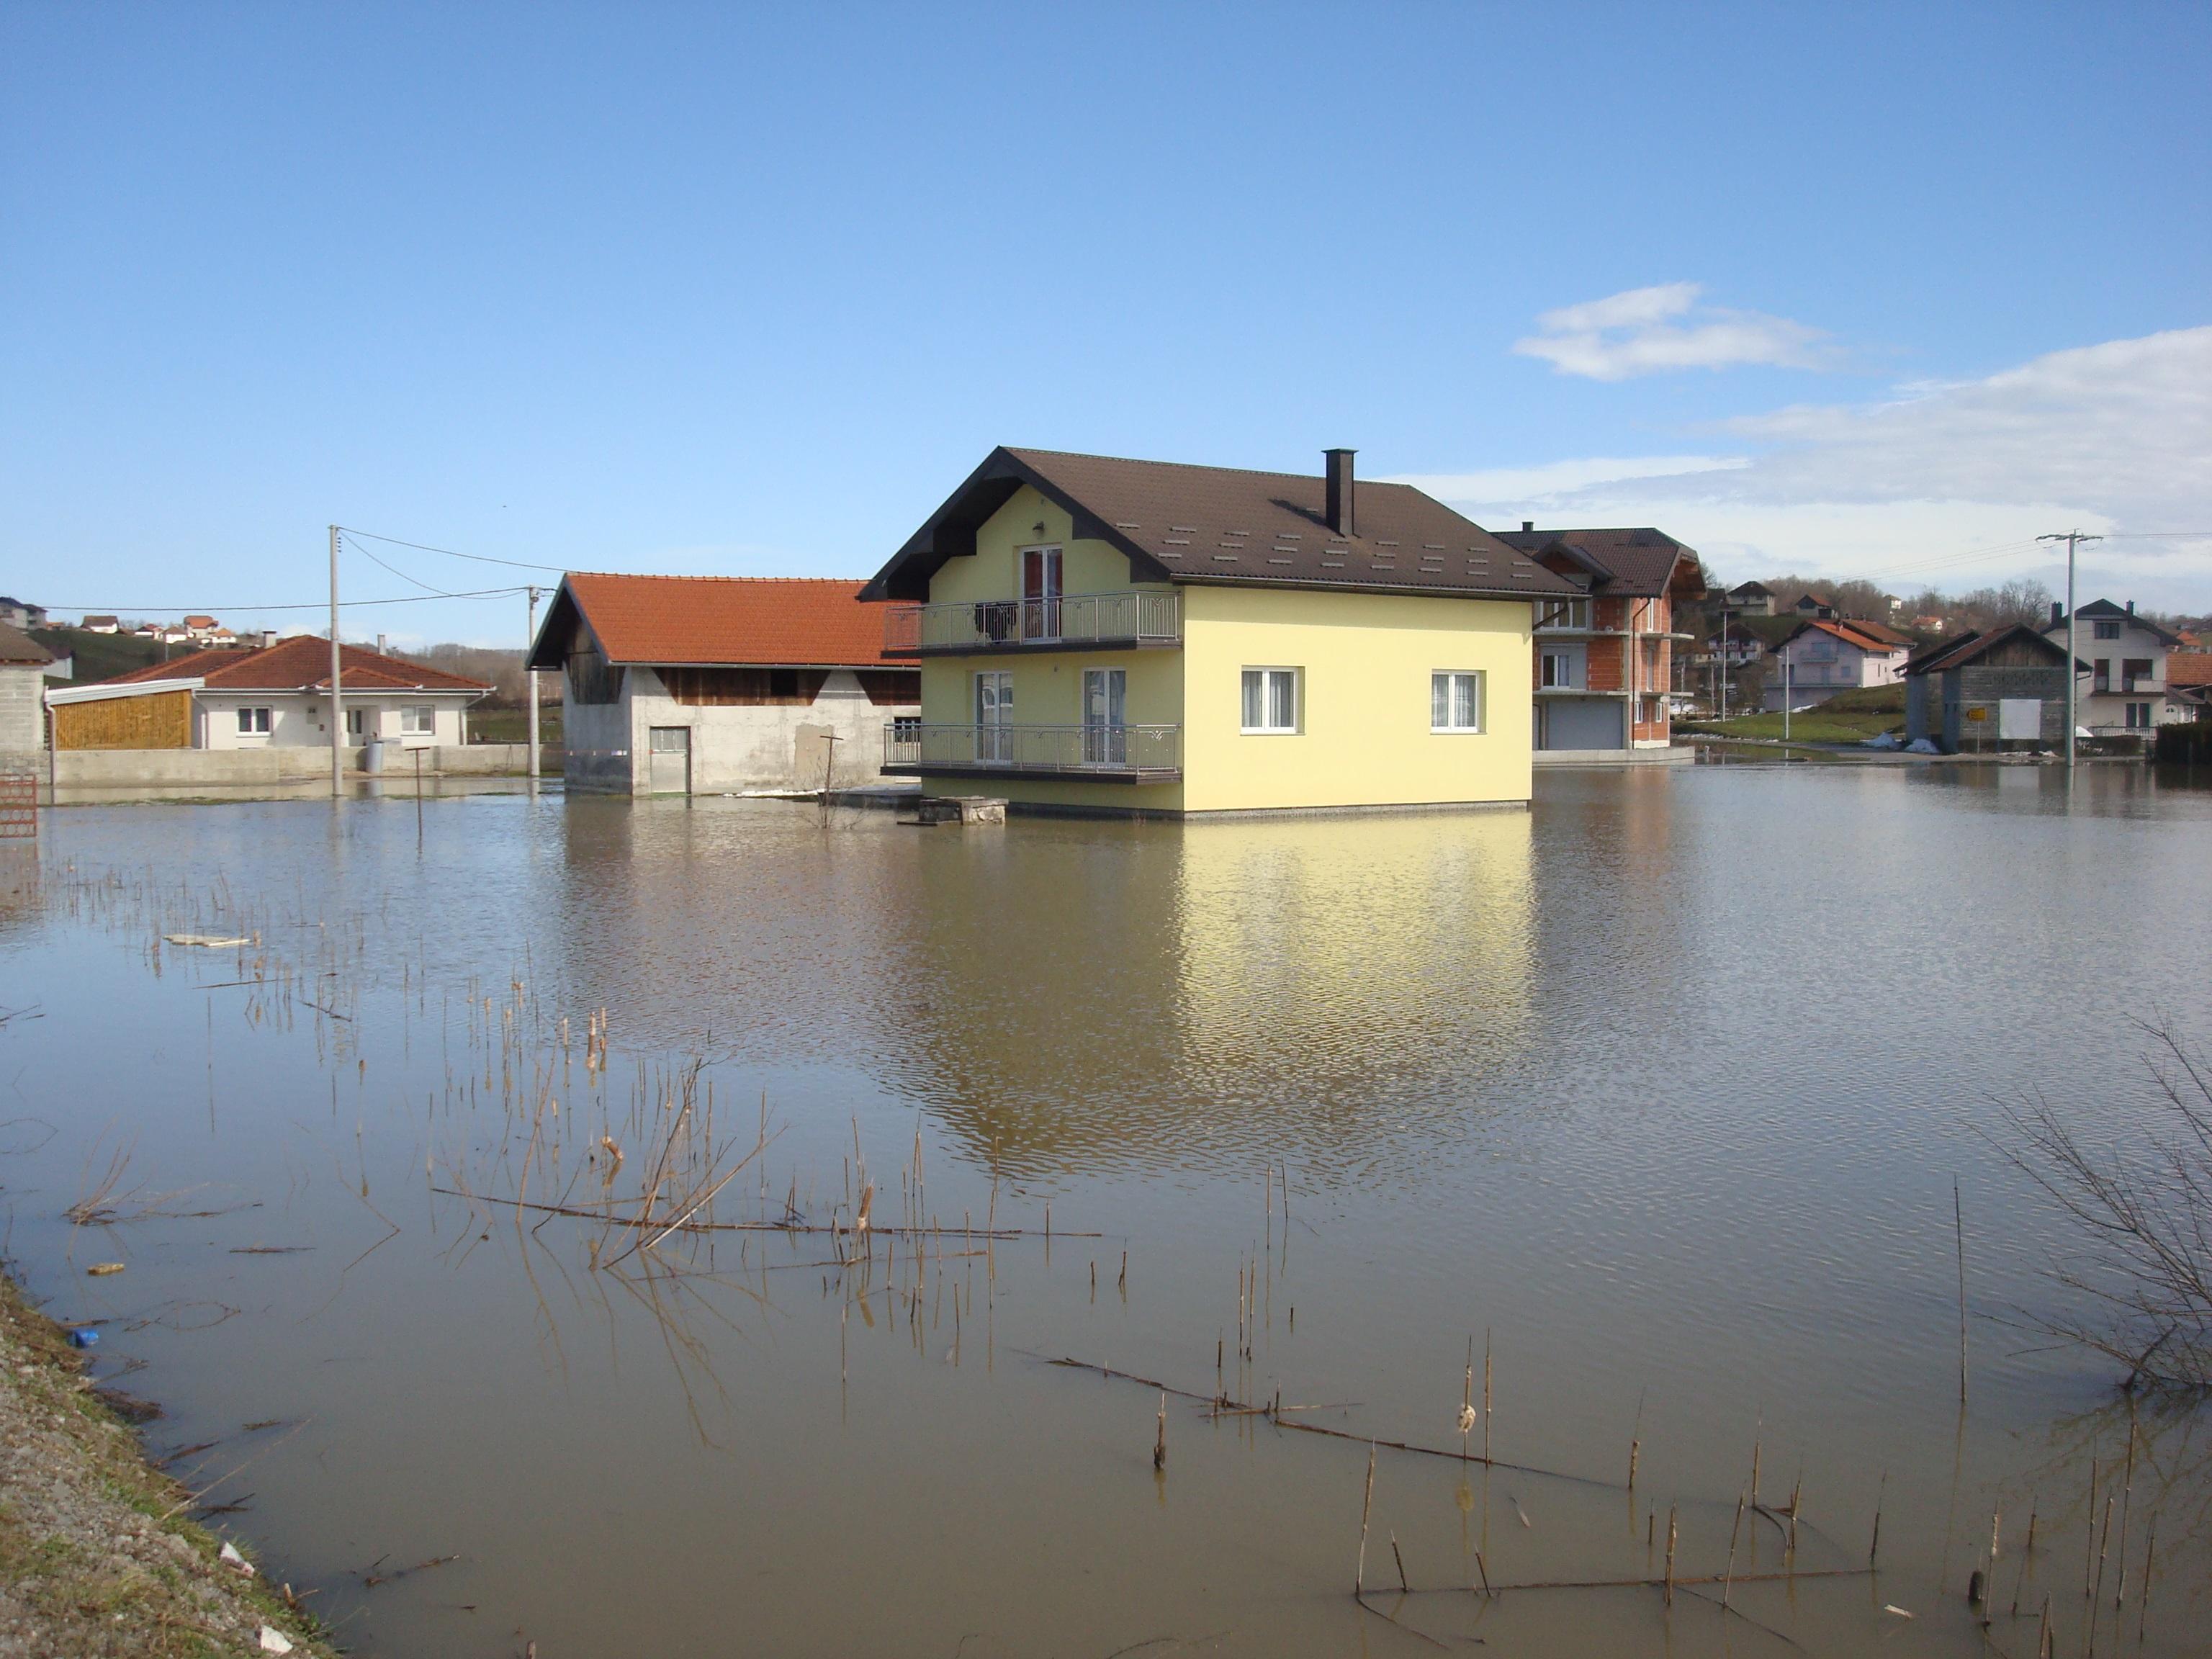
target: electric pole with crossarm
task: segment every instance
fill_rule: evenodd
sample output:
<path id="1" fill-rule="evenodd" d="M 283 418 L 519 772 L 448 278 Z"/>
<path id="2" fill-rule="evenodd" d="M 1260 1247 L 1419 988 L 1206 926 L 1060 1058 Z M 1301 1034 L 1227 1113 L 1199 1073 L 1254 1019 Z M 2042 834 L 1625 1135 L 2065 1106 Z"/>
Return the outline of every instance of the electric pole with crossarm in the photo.
<path id="1" fill-rule="evenodd" d="M 2077 544 L 2103 540 L 2100 536 L 2090 536 L 2077 530 L 2039 536 L 2039 542 L 2064 541 L 2068 547 L 2066 592 L 2065 736 L 2064 756 L 2069 775 L 2076 757 L 2076 689 L 2075 556 Z"/>

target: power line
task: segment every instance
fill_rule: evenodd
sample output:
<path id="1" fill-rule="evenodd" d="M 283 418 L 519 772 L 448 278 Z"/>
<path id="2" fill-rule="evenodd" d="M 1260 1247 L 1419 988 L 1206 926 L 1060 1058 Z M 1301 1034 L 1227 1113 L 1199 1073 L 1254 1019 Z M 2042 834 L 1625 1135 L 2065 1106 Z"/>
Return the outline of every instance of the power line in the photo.
<path id="1" fill-rule="evenodd" d="M 342 532 L 348 536 L 362 537 L 391 544 L 436 553 L 461 559 L 514 568 L 565 574 L 565 568 L 535 562 L 520 562 L 472 554 L 410 542 L 379 534 L 341 526 Z"/>
<path id="2" fill-rule="evenodd" d="M 469 599 L 511 596 L 526 591 L 524 585 L 498 588 L 447 593 L 439 592 L 387 599 L 341 601 L 341 609 L 364 608 L 432 601 L 441 599 Z M 115 604 L 98 606 L 58 604 L 48 606 L 48 611 L 142 615 L 179 610 L 175 605 L 136 605 Z M 210 605 L 204 607 L 210 612 L 220 611 L 261 613 L 272 611 L 325 611 L 329 607 L 327 600 L 302 604 L 294 603 L 257 605 Z"/>
<path id="3" fill-rule="evenodd" d="M 439 589 L 414 577 L 388 562 L 367 547 L 360 545 L 356 538 L 354 550 L 380 568 L 424 591 L 427 595 L 445 598 L 456 597 L 452 592 Z M 355 534 L 340 527 L 337 533 L 342 541 Z"/>

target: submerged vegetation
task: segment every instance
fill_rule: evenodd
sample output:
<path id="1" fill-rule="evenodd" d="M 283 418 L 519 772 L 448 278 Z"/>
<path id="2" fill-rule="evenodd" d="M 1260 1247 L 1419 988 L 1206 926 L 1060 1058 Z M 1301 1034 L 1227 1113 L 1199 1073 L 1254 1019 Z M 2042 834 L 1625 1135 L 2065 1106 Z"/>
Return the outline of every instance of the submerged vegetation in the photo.
<path id="1" fill-rule="evenodd" d="M 2126 1368 L 2124 1386 L 2154 1385 L 2212 1391 L 2212 1070 L 2166 1026 L 2147 1027 L 2154 1044 L 2147 1063 L 2154 1088 L 2159 1124 L 2135 1149 L 2104 1151 L 2091 1146 L 2045 1102 L 2014 1109 L 2005 1115 L 2019 1141 L 2000 1150 L 2076 1222 L 2088 1240 L 2081 1263 L 2058 1270 L 2060 1283 L 2088 1298 L 2089 1311 L 2081 1316 L 2038 1316 L 2035 1322 L 2055 1335 L 2105 1354 Z"/>

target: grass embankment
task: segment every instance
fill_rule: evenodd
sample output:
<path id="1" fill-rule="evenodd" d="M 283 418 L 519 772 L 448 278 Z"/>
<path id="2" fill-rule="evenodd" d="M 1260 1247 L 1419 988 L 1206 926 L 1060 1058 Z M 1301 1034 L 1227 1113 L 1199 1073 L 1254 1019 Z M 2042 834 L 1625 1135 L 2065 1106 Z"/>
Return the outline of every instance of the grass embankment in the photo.
<path id="1" fill-rule="evenodd" d="M 527 742 L 527 711 L 526 708 L 477 708 L 469 710 L 468 723 L 471 741 L 484 743 L 520 744 Z M 563 725 L 560 705 L 555 704 L 540 709 L 540 745 L 556 748 L 562 746 Z"/>
<path id="2" fill-rule="evenodd" d="M 1861 689 L 1844 692 L 1811 708 L 1790 714 L 1788 737 L 1794 741 L 1856 744 L 1891 730 L 1901 734 L 1905 721 L 1905 688 L 1899 684 Z M 1763 713 L 1727 720 L 1680 723 L 1679 730 L 1706 735 L 1779 739 L 1784 737 L 1782 714 Z"/>
<path id="3" fill-rule="evenodd" d="M 64 1659 L 204 1659 L 208 1656 L 263 1655 L 263 1627 L 274 1630 L 300 1659 L 331 1659 L 336 1651 L 313 1632 L 313 1621 L 255 1577 L 218 1560 L 221 1540 L 180 1516 L 192 1498 L 184 1486 L 150 1466 L 125 1415 L 137 1402 L 94 1389 L 62 1328 L 30 1306 L 14 1283 L 0 1274 L 0 1656 Z"/>

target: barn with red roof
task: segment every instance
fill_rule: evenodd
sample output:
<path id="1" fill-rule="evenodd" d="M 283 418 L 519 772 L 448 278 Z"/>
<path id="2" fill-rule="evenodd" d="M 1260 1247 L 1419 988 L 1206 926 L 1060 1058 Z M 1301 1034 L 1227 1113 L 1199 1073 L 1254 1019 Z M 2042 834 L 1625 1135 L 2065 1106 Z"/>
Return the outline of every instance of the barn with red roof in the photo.
<path id="1" fill-rule="evenodd" d="M 862 602 L 859 580 L 629 575 L 572 572 L 565 575 L 531 650 L 529 667 L 562 673 L 567 786 L 617 793 L 719 793 L 849 787 L 878 782 L 893 723 L 919 720 L 920 674 L 911 659 L 886 657 L 882 606 Z"/>

